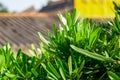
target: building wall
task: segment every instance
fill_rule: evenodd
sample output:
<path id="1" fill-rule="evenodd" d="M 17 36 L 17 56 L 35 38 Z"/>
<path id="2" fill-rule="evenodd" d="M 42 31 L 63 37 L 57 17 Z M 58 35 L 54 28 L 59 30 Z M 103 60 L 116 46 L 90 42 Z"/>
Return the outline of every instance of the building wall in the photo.
<path id="1" fill-rule="evenodd" d="M 83 16 L 87 17 L 88 18 L 110 18 L 115 16 L 114 13 L 115 12 L 113 2 L 114 1 L 117 3 L 120 3 L 120 0 L 78 0 L 74 0 L 74 7 L 78 10 L 76 11 L 80 12 L 80 15 Z"/>

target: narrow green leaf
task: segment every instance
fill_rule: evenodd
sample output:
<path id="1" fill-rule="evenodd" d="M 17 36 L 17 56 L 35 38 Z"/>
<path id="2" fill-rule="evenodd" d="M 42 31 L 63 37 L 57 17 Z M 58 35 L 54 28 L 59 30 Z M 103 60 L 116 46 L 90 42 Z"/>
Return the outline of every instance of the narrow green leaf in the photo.
<path id="1" fill-rule="evenodd" d="M 55 38 L 57 39 L 57 28 L 55 23 L 54 25 L 53 25 Z"/>
<path id="2" fill-rule="evenodd" d="M 37 69 L 38 68 L 45 58 L 45 57 L 42 56 L 41 59 L 40 59 L 36 62 L 35 69 Z"/>
<path id="3" fill-rule="evenodd" d="M 42 67 L 46 70 L 48 74 L 56 80 L 58 80 L 56 76 L 53 74 L 47 69 L 45 64 L 41 63 Z"/>
<path id="4" fill-rule="evenodd" d="M 1 55 L 0 53 L 0 72 L 3 66 L 4 68 L 5 64 L 5 59 L 4 55 Z"/>
<path id="5" fill-rule="evenodd" d="M 99 79 L 99 80 L 103 80 L 105 75 L 106 75 L 106 72 L 103 74 L 102 75 Z"/>
<path id="6" fill-rule="evenodd" d="M 16 77 L 16 75 L 11 73 L 6 72 L 5 75 L 6 75 L 10 78 L 12 78 Z"/>
<path id="7" fill-rule="evenodd" d="M 48 76 L 46 77 L 50 80 L 56 80 L 50 76 Z"/>
<path id="8" fill-rule="evenodd" d="M 120 77 L 111 71 L 109 71 L 107 72 L 110 79 L 113 80 L 120 80 Z"/>
<path id="9" fill-rule="evenodd" d="M 72 60 L 71 55 L 68 59 L 68 61 L 69 73 L 70 77 L 72 74 Z"/>
<path id="10" fill-rule="evenodd" d="M 25 76 L 26 78 L 30 78 L 31 76 L 31 72 L 28 71 Z"/>
<path id="11" fill-rule="evenodd" d="M 64 31 L 67 30 L 65 31 L 69 31 L 69 28 L 67 24 L 67 19 L 66 21 L 65 16 L 64 18 L 62 14 L 58 14 L 58 16 L 61 22 L 63 23 L 64 27 Z"/>
<path id="12" fill-rule="evenodd" d="M 82 77 L 83 72 L 81 72 L 81 73 L 77 75 L 77 80 L 80 80 L 81 75 Z"/>
<path id="13" fill-rule="evenodd" d="M 49 41 L 48 41 L 44 38 L 40 32 L 38 32 L 39 37 L 41 40 L 43 42 L 48 45 Z"/>
<path id="14" fill-rule="evenodd" d="M 27 55 L 24 53 L 23 52 L 22 57 L 23 69 L 23 71 L 27 72 Z"/>
<path id="15" fill-rule="evenodd" d="M 67 25 L 67 21 L 66 20 L 64 16 L 63 18 L 63 15 L 59 13 L 58 16 L 60 20 L 63 24 L 63 25 Z"/>
<path id="16" fill-rule="evenodd" d="M 85 61 L 84 59 L 82 62 L 83 63 L 81 63 L 79 68 L 78 69 L 78 74 L 81 72 L 84 67 Z"/>
<path id="17" fill-rule="evenodd" d="M 119 31 L 120 31 L 120 25 L 119 20 L 118 13 L 116 13 L 115 22 L 116 20 L 116 25 Z"/>
<path id="18" fill-rule="evenodd" d="M 78 52 L 91 58 L 101 61 L 103 61 L 115 63 L 115 62 L 116 61 L 111 58 L 107 58 L 99 54 L 95 53 L 93 53 L 89 51 L 76 47 L 73 45 L 71 45 L 72 49 L 73 49 Z"/>
<path id="19" fill-rule="evenodd" d="M 57 71 L 51 63 L 49 61 L 48 66 L 49 68 L 54 75 L 59 79 L 60 77 L 59 73 Z"/>
<path id="20" fill-rule="evenodd" d="M 92 46 L 98 38 L 102 29 L 103 28 L 98 27 L 100 28 L 98 28 L 93 31 L 92 32 L 90 35 L 89 46 Z"/>
<path id="21" fill-rule="evenodd" d="M 36 45 L 32 44 L 31 45 L 32 50 L 36 50 L 35 46 Z"/>
<path id="22" fill-rule="evenodd" d="M 17 58 L 21 56 L 20 55 L 22 51 L 20 48 L 17 53 Z"/>
<path id="23" fill-rule="evenodd" d="M 7 43 L 6 48 L 6 53 L 11 53 L 9 52 L 10 50 L 10 45 L 11 44 Z"/>
<path id="24" fill-rule="evenodd" d="M 20 75 L 22 75 L 24 78 L 25 76 L 20 69 L 16 66 L 15 66 Z"/>
<path id="25" fill-rule="evenodd" d="M 70 13 L 66 12 L 66 14 L 67 24 L 70 29 L 71 26 L 71 20 Z"/>
<path id="26" fill-rule="evenodd" d="M 27 63 L 27 58 L 26 54 L 23 53 L 22 56 L 22 60 L 24 65 L 28 64 Z"/>
<path id="27" fill-rule="evenodd" d="M 30 68 L 34 67 L 36 62 L 36 57 L 32 57 L 32 62 L 31 60 Z"/>
<path id="28" fill-rule="evenodd" d="M 76 9 L 73 9 L 72 16 L 72 24 L 75 24 L 76 20 L 75 21 L 76 17 Z"/>
<path id="29" fill-rule="evenodd" d="M 59 58 L 57 61 L 57 65 L 59 68 L 60 73 L 63 79 L 64 80 L 66 80 L 65 75 L 66 77 L 66 73 L 61 60 Z"/>
<path id="30" fill-rule="evenodd" d="M 39 74 L 38 73 L 33 67 L 31 70 L 31 72 L 35 75 L 33 76 L 38 77 Z"/>
<path id="31" fill-rule="evenodd" d="M 76 70 L 77 67 L 77 63 L 75 58 L 73 56 L 73 63 Z"/>
<path id="32" fill-rule="evenodd" d="M 61 75 L 63 79 L 64 80 L 66 80 L 63 69 L 62 68 L 61 66 L 59 69 Z"/>

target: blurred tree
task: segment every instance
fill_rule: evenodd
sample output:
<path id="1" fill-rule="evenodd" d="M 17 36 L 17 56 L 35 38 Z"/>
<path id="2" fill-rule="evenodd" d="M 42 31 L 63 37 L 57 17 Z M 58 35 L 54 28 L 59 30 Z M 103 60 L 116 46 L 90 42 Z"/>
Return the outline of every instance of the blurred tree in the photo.
<path id="1" fill-rule="evenodd" d="M 0 12 L 8 12 L 8 10 L 1 2 L 0 5 Z"/>

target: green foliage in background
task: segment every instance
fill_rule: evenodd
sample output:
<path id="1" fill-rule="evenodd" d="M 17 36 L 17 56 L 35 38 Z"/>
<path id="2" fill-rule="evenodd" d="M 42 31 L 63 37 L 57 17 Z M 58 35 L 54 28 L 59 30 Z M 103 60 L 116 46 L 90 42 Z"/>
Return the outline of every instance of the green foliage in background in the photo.
<path id="1" fill-rule="evenodd" d="M 116 11 L 116 16 L 114 20 L 109 22 L 105 25 L 102 23 L 97 24 L 95 23 L 91 23 L 90 19 L 79 18 L 79 15 L 76 14 L 76 10 L 73 10 L 73 13 L 71 14 L 67 12 L 65 16 L 58 14 L 60 21 L 58 28 L 56 24 L 53 25 L 53 34 L 49 31 L 47 31 L 47 33 L 49 40 L 45 39 L 40 32 L 38 33 L 39 37 L 41 40 L 40 44 L 40 48 L 35 48 L 33 44 L 28 57 L 21 49 L 19 50 L 18 51 L 16 55 L 15 56 L 13 52 L 8 44 L 0 49 L 0 80 L 119 80 L 120 78 L 120 27 L 119 15 Z"/>
<path id="2" fill-rule="evenodd" d="M 8 10 L 1 2 L 0 4 L 0 13 L 4 13 L 8 12 Z"/>

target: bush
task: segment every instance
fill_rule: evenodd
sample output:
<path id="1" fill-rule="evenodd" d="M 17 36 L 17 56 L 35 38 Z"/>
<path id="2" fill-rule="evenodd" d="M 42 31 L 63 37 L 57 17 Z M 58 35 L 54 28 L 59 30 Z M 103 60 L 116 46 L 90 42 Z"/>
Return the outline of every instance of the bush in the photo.
<path id="1" fill-rule="evenodd" d="M 81 19 L 79 21 L 79 16 L 76 16 L 76 11 L 74 10 L 72 15 L 69 13 L 66 14 L 66 18 L 65 18 L 60 14 L 58 15 L 61 22 L 61 23 L 58 30 L 55 24 L 54 27 L 54 33 L 52 34 L 48 31 L 47 33 L 50 40 L 50 41 L 45 40 L 39 33 L 39 35 L 42 41 L 46 44 L 44 47 L 44 48 L 51 58 L 47 63 L 42 63 L 42 65 L 47 72 L 48 72 L 46 76 L 50 79 L 65 79 L 63 80 L 70 79 L 76 80 L 83 79 L 89 79 L 93 80 L 100 79 L 120 79 L 118 76 L 120 75 L 119 70 L 120 64 L 119 66 L 120 53 L 119 55 L 120 45 L 119 47 L 120 42 L 120 38 L 119 33 L 120 25 L 117 13 L 114 21 L 113 22 L 109 22 L 108 26 L 104 26 L 104 24 L 91 24 L 90 20 L 88 18 L 87 20 Z M 59 76 L 57 75 L 55 74 L 59 74 Z M 56 71 L 51 71 L 54 70 Z"/>
<path id="2" fill-rule="evenodd" d="M 32 56 L 29 56 L 24 53 L 23 53 L 21 49 L 18 52 L 16 56 L 14 54 L 9 45 L 8 43 L 4 48 L 0 48 L 0 79 L 3 80 L 17 80 L 15 79 L 21 80 L 25 80 L 23 79 L 30 80 L 28 79 L 37 80 L 49 80 L 47 79 L 54 80 L 97 80 L 95 79 L 104 80 L 110 80 L 108 79 L 115 80 L 119 80 L 120 78 L 120 28 L 120 24 L 119 17 L 117 13 L 115 18 L 112 22 L 108 22 L 106 26 L 102 23 L 96 24 L 95 22 L 94 24 L 88 19 L 84 20 L 83 18 L 81 19 L 80 20 L 78 15 L 76 15 L 76 10 L 73 10 L 73 14 L 71 16 L 71 14 L 67 12 L 66 14 L 66 18 L 59 14 L 58 15 L 61 22 L 61 23 L 58 28 L 55 23 L 53 26 L 54 32 L 53 34 L 48 31 L 47 32 L 49 39 L 49 41 L 44 38 L 41 34 L 42 33 L 38 33 L 41 40 L 39 52 L 40 52 L 39 55 L 35 47 L 32 44 L 32 50 L 30 50 Z"/>
<path id="3" fill-rule="evenodd" d="M 18 79 L 19 80 L 23 80 L 27 79 L 27 80 L 31 79 L 34 80 L 39 79 L 43 79 L 46 77 L 42 76 L 42 75 L 46 74 L 45 71 L 44 72 L 42 66 L 40 66 L 41 63 L 44 59 L 44 57 L 36 56 L 38 55 L 33 56 L 29 56 L 24 53 L 23 53 L 21 49 L 17 51 L 19 52 L 17 53 L 16 57 L 15 55 L 11 49 L 8 43 L 7 45 L 2 48 L 0 48 L 0 80 L 14 80 Z M 35 49 L 34 51 L 36 51 Z"/>

